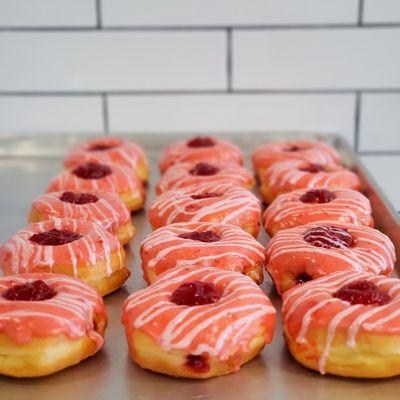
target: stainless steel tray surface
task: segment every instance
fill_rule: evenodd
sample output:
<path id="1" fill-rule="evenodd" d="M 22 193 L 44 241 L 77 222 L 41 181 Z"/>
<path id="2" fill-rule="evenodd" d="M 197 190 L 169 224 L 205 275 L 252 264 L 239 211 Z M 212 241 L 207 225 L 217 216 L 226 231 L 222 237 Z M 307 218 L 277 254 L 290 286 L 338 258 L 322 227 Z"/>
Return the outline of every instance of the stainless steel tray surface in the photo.
<path id="1" fill-rule="evenodd" d="M 261 355 L 243 367 L 238 373 L 203 381 L 176 379 L 143 370 L 134 364 L 128 356 L 126 340 L 120 320 L 122 303 L 129 293 L 146 286 L 141 276 L 140 259 L 138 254 L 139 244 L 151 230 L 147 220 L 146 209 L 132 216 L 137 230 L 137 235 L 127 248 L 128 264 L 132 274 L 125 286 L 105 299 L 109 317 L 109 324 L 105 339 L 105 346 L 99 353 L 76 366 L 44 378 L 28 379 L 19 379 L 0 377 L 0 393 L 3 400 L 22 400 L 139 399 L 159 399 L 178 400 L 182 399 L 249 400 L 272 399 L 282 400 L 351 399 L 375 400 L 380 399 L 393 399 L 398 397 L 399 379 L 371 380 L 346 379 L 330 376 L 322 376 L 301 366 L 294 361 L 286 349 L 282 338 L 280 320 L 277 324 L 273 343 L 265 348 Z M 76 142 L 86 140 L 89 136 L 60 136 L 52 135 L 32 137 L 11 135 L 0 138 L 0 183 L 1 187 L 0 206 L 0 242 L 4 243 L 14 233 L 25 226 L 31 201 L 43 192 L 51 178 L 62 169 L 61 162 L 67 147 Z M 255 147 L 267 141 L 291 138 L 310 137 L 327 140 L 339 150 L 345 163 L 359 174 L 363 181 L 364 191 L 372 201 L 377 227 L 393 239 L 399 255 L 400 233 L 398 217 L 357 159 L 344 142 L 337 136 L 320 137 L 314 134 L 298 133 L 270 133 L 222 134 L 242 147 L 247 159 L 247 165 L 250 169 L 250 154 Z M 156 161 L 163 146 L 183 137 L 175 134 L 125 135 L 143 146 L 150 158 L 152 169 L 147 207 L 154 197 L 154 187 L 158 177 Z M 263 288 L 279 311 L 280 301 L 269 278 L 266 277 Z M 264 245 L 268 240 L 263 231 L 258 238 Z"/>

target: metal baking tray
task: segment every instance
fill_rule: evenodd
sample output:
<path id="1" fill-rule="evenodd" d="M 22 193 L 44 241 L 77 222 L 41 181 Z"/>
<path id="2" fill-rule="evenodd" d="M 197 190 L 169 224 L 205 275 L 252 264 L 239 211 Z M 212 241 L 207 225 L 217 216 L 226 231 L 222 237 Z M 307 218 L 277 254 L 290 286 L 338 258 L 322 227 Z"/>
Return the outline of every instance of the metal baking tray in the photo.
<path id="1" fill-rule="evenodd" d="M 23 400 L 138 399 L 199 400 L 205 399 L 252 400 L 270 399 L 279 400 L 294 399 L 298 400 L 337 399 L 393 399 L 398 397 L 399 383 L 398 378 L 379 380 L 348 379 L 331 376 L 322 376 L 299 365 L 292 359 L 283 342 L 279 319 L 277 324 L 273 343 L 265 348 L 261 355 L 247 364 L 238 373 L 202 381 L 173 378 L 143 370 L 128 357 L 126 340 L 120 320 L 122 303 L 129 293 L 146 286 L 142 278 L 138 250 L 140 242 L 150 231 L 145 209 L 132 217 L 137 228 L 137 235 L 127 248 L 128 264 L 132 274 L 125 286 L 105 299 L 109 317 L 109 324 L 106 335 L 104 348 L 97 354 L 78 365 L 44 378 L 22 379 L 0 377 L 0 393 L 3 400 Z M 10 135 L 0 137 L 0 242 L 3 243 L 18 230 L 25 226 L 31 201 L 43 192 L 50 179 L 62 169 L 61 161 L 69 145 L 88 139 L 88 135 L 48 135 L 28 136 Z M 218 134 L 238 144 L 246 155 L 248 165 L 250 169 L 250 154 L 255 147 L 267 141 L 287 139 L 314 138 L 328 141 L 341 153 L 344 163 L 357 172 L 362 179 L 364 192 L 371 199 L 377 228 L 389 235 L 396 245 L 397 254 L 400 254 L 400 233 L 399 218 L 357 158 L 340 136 L 290 132 L 286 133 L 274 133 Z M 167 144 L 183 137 L 179 135 L 150 133 L 125 135 L 142 145 L 148 154 L 152 168 L 147 207 L 154 197 L 154 185 L 158 178 L 156 161 L 162 148 Z M 280 300 L 267 276 L 262 286 L 279 311 Z M 265 245 L 268 239 L 262 231 L 258 239 Z"/>

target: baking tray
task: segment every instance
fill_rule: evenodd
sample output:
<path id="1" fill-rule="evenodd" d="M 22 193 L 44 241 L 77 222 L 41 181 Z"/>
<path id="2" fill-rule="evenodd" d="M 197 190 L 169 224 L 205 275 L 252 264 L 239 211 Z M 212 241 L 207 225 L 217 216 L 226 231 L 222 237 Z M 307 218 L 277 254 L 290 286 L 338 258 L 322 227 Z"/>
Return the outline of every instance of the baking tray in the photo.
<path id="1" fill-rule="evenodd" d="M 104 347 L 99 353 L 76 366 L 47 377 L 32 379 L 19 379 L 0 377 L 0 394 L 2 399 L 21 400 L 139 399 L 198 400 L 208 399 L 247 400 L 274 399 L 280 400 L 353 399 L 371 400 L 382 399 L 393 399 L 398 397 L 399 379 L 370 380 L 348 379 L 330 376 L 322 376 L 301 366 L 294 361 L 286 349 L 282 337 L 279 318 L 273 343 L 265 348 L 261 355 L 246 365 L 238 373 L 203 381 L 172 378 L 140 369 L 128 357 L 126 340 L 120 320 L 122 303 L 129 293 L 145 286 L 141 273 L 138 251 L 140 241 L 151 231 L 144 210 L 133 216 L 137 235 L 127 248 L 128 264 L 132 274 L 125 286 L 105 299 L 109 315 L 109 324 L 106 334 Z M 67 147 L 75 143 L 88 139 L 89 135 L 51 135 L 27 136 L 10 135 L 0 138 L 0 243 L 4 242 L 18 230 L 25 226 L 31 201 L 43 192 L 51 178 L 62 169 L 61 162 Z M 343 162 L 358 173 L 363 183 L 363 190 L 372 202 L 377 228 L 389 235 L 396 245 L 397 254 L 400 254 L 400 230 L 398 217 L 360 162 L 341 137 L 333 135 L 324 136 L 310 133 L 289 133 L 252 133 L 218 134 L 237 143 L 245 153 L 248 165 L 250 169 L 250 154 L 255 147 L 267 141 L 284 139 L 315 138 L 328 141 L 341 153 Z M 142 145 L 148 154 L 152 168 L 147 207 L 154 197 L 154 185 L 158 178 L 156 160 L 165 145 L 185 135 L 155 134 L 134 134 L 126 136 Z M 267 276 L 263 288 L 279 311 L 280 300 Z M 269 238 L 262 231 L 258 239 L 265 244 Z"/>

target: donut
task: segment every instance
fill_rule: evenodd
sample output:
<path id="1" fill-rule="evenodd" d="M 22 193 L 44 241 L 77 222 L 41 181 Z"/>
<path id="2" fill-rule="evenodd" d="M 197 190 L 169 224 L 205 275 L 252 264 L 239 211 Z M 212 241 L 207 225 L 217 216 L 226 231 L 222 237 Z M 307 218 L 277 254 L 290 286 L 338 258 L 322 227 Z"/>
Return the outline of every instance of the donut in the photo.
<path id="1" fill-rule="evenodd" d="M 66 191 L 98 191 L 116 193 L 120 196 L 125 205 L 129 211 L 135 211 L 143 207 L 145 199 L 145 194 L 142 183 L 134 171 L 131 169 L 113 164 L 109 165 L 94 163 L 85 163 L 73 169 L 67 170 L 54 177 L 47 189 L 47 193 L 51 192 Z"/>
<path id="2" fill-rule="evenodd" d="M 154 229 L 177 222 L 216 222 L 225 224 L 229 223 L 240 227 L 255 237 L 258 235 L 260 222 L 261 210 L 261 205 L 256 196 L 246 189 L 225 184 L 204 184 L 199 186 L 187 187 L 182 189 L 166 192 L 155 199 L 149 209 L 149 221 Z"/>
<path id="3" fill-rule="evenodd" d="M 130 214 L 121 199 L 116 193 L 96 192 L 63 191 L 48 193 L 37 198 L 33 201 L 29 217 L 29 222 L 33 223 L 49 219 L 58 218 L 67 218 L 88 220 L 98 223 L 111 233 L 118 237 L 118 238 L 123 245 L 129 242 L 133 237 L 135 233 Z"/>
<path id="4" fill-rule="evenodd" d="M 166 270 L 181 266 L 192 266 L 201 267 L 210 265 L 221 269 L 237 271 L 251 277 L 256 283 L 261 284 L 263 277 L 263 267 L 265 260 L 264 247 L 248 233 L 236 226 L 229 224 L 194 222 L 173 224 L 158 229 L 149 235 L 141 244 L 140 250 L 144 279 L 149 283 Z"/>
<path id="5" fill-rule="evenodd" d="M 382 378 L 400 375 L 400 279 L 352 271 L 341 271 L 294 288 L 283 295 L 283 322 L 285 339 L 292 356 L 303 366 L 320 372 L 347 377 L 366 378 Z"/>
<path id="6" fill-rule="evenodd" d="M 173 165 L 180 163 L 194 163 L 206 161 L 221 163 L 228 163 L 242 165 L 243 163 L 243 156 L 241 151 L 237 146 L 230 142 L 210 137 L 199 136 L 191 139 L 175 142 L 164 149 L 159 161 L 159 169 L 162 174 Z"/>
<path id="7" fill-rule="evenodd" d="M 127 140 L 111 136 L 107 136 L 86 141 L 70 148 L 64 161 L 64 166 L 69 169 L 75 168 L 84 163 L 115 164 L 125 167 L 133 168 L 138 176 L 143 182 L 147 182 L 149 177 L 149 168 L 148 161 L 142 148 L 137 144 Z"/>
<path id="8" fill-rule="evenodd" d="M 267 208 L 263 216 L 263 222 L 266 230 L 271 237 L 281 230 L 323 220 L 327 220 L 366 226 L 373 226 L 373 221 L 371 207 L 369 200 L 362 193 L 349 189 L 334 188 L 330 189 L 302 189 L 279 195 Z"/>
<path id="9" fill-rule="evenodd" d="M 107 323 L 107 316 L 103 300 L 96 290 L 79 280 L 63 275 L 43 273 L 28 273 L 17 275 L 13 275 L 0 278 L 0 374 L 16 377 L 38 377 L 48 375 L 76 364 L 96 353 L 103 345 L 103 338 Z"/>
<path id="10" fill-rule="evenodd" d="M 360 271 L 383 275 L 390 275 L 393 269 L 396 258 L 393 244 L 387 236 L 373 228 L 329 221 L 320 221 L 280 231 L 275 235 L 267 245 L 266 260 L 266 268 L 274 282 L 279 295 L 293 286 L 338 271 L 347 270 Z"/>
<path id="11" fill-rule="evenodd" d="M 26 228 L 21 230 L 5 243 L 0 249 L 0 267 L 5 275 L 28 272 L 50 272 L 73 276 L 84 281 L 98 290 L 102 296 L 118 289 L 130 275 L 126 267 L 125 252 L 118 239 L 99 224 L 90 221 L 55 218 L 31 224 Z"/>
<path id="12" fill-rule="evenodd" d="M 339 163 L 340 157 L 336 150 L 328 144 L 321 141 L 303 140 L 295 140 L 291 141 L 282 141 L 267 143 L 259 147 L 253 152 L 252 157 L 253 168 L 260 177 L 273 163 L 290 160 L 299 160 L 319 164 L 335 164 Z"/>
<path id="13" fill-rule="evenodd" d="M 227 271 L 211 267 L 177 267 L 163 273 L 147 288 L 137 291 L 129 296 L 123 306 L 122 324 L 124 324 L 131 358 L 143 368 L 173 376 L 203 379 L 238 371 L 240 366 L 252 359 L 272 340 L 275 322 L 275 310 L 267 296 L 250 278 L 234 271 Z"/>
<path id="14" fill-rule="evenodd" d="M 174 190 L 190 186 L 194 186 L 208 183 L 213 184 L 228 183 L 232 185 L 243 187 L 247 189 L 252 189 L 255 183 L 254 179 L 251 173 L 243 167 L 238 165 L 232 164 L 211 163 L 205 162 L 199 162 L 195 164 L 187 163 L 177 164 L 169 168 L 161 178 L 157 184 L 156 189 L 158 195 L 170 190 Z"/>
<path id="15" fill-rule="evenodd" d="M 359 190 L 361 185 L 358 177 L 355 173 L 344 167 L 334 164 L 311 164 L 305 161 L 297 160 L 276 163 L 269 167 L 261 177 L 261 181 L 260 192 L 265 202 L 269 205 L 278 195 L 298 189 L 328 189 L 336 187 L 341 188 L 347 188 L 355 190 Z"/>

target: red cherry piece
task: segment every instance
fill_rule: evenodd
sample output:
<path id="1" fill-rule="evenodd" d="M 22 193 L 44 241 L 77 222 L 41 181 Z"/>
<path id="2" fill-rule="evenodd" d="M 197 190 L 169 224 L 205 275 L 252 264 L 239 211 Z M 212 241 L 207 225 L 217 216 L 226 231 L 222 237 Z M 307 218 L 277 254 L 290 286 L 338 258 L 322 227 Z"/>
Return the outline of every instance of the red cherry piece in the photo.
<path id="1" fill-rule="evenodd" d="M 186 361 L 185 365 L 190 368 L 199 373 L 206 373 L 209 371 L 210 367 L 206 359 L 203 355 L 189 355 L 186 357 Z"/>
<path id="2" fill-rule="evenodd" d="M 52 229 L 46 232 L 42 232 L 32 235 L 29 240 L 43 246 L 54 246 L 63 245 L 74 241 L 83 237 L 80 234 L 64 230 Z"/>
<path id="3" fill-rule="evenodd" d="M 172 302 L 178 305 L 194 306 L 201 305 L 211 304 L 217 302 L 221 298 L 222 294 L 218 289 L 215 284 L 206 282 L 198 281 L 193 281 L 181 284 L 172 294 L 171 299 Z"/>
<path id="4" fill-rule="evenodd" d="M 81 205 L 89 203 L 94 203 L 98 201 L 98 197 L 92 194 L 88 193 L 76 193 L 68 191 L 65 191 L 60 197 L 60 201 L 76 204 Z"/>
<path id="5" fill-rule="evenodd" d="M 375 305 L 380 306 L 388 303 L 392 299 L 389 295 L 378 287 L 375 283 L 364 280 L 359 280 L 345 285 L 332 295 L 335 297 L 348 302 L 353 305 L 359 304 L 368 305 Z"/>
<path id="6" fill-rule="evenodd" d="M 214 175 L 219 172 L 219 168 L 205 162 L 198 162 L 189 172 L 190 174 L 196 176 L 209 176 Z"/>
<path id="7" fill-rule="evenodd" d="M 317 227 L 314 227 L 310 229 L 304 234 L 303 239 L 307 242 L 314 246 L 328 249 L 333 248 L 343 249 L 352 247 L 355 242 L 353 237 L 347 230 L 340 228 L 332 226 L 321 226 Z"/>
<path id="8" fill-rule="evenodd" d="M 187 146 L 192 148 L 207 147 L 211 147 L 215 146 L 216 143 L 215 140 L 209 137 L 203 137 L 199 136 L 192 139 L 187 142 Z"/>
<path id="9" fill-rule="evenodd" d="M 111 174 L 112 172 L 111 168 L 109 166 L 95 163 L 85 163 L 76 168 L 72 171 L 72 173 L 81 178 L 86 179 L 100 179 L 106 176 Z"/>
<path id="10" fill-rule="evenodd" d="M 208 193 L 192 195 L 191 198 L 195 200 L 199 200 L 209 198 L 221 197 L 223 195 L 220 193 L 216 193 L 210 192 Z"/>
<path id="11" fill-rule="evenodd" d="M 324 189 L 311 189 L 313 190 L 309 190 L 301 196 L 299 200 L 304 203 L 315 203 L 322 204 L 327 203 L 335 199 L 336 197 L 334 193 L 328 190 Z"/>
<path id="12" fill-rule="evenodd" d="M 208 231 L 200 232 L 195 231 L 191 232 L 185 233 L 179 235 L 178 237 L 180 238 L 187 239 L 204 242 L 216 242 L 222 239 L 221 238 L 221 237 L 212 231 Z"/>
<path id="13" fill-rule="evenodd" d="M 55 296 L 56 294 L 55 290 L 47 285 L 43 280 L 37 280 L 32 282 L 24 284 L 16 285 L 10 288 L 3 292 L 2 297 L 8 300 L 15 301 L 40 301 L 49 299 Z"/>
<path id="14" fill-rule="evenodd" d="M 326 172 L 326 171 L 325 167 L 319 164 L 309 164 L 308 166 L 301 168 L 300 167 L 300 171 L 309 172 L 311 173 Z"/>

